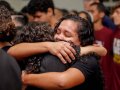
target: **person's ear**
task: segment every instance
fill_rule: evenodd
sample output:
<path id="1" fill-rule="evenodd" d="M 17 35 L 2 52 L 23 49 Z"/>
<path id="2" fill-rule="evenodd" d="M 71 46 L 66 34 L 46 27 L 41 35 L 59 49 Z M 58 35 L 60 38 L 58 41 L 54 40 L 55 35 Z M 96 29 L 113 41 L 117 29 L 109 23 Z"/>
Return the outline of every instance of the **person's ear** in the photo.
<path id="1" fill-rule="evenodd" d="M 52 8 L 48 8 L 48 12 L 47 12 L 51 17 L 53 14 L 53 9 Z"/>

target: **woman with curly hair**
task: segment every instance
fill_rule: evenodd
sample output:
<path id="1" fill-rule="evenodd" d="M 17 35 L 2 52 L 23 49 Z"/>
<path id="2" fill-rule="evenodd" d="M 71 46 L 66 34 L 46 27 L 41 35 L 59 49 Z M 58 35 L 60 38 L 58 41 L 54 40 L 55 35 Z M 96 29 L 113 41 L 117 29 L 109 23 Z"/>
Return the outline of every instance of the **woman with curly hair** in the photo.
<path id="1" fill-rule="evenodd" d="M 10 43 L 13 38 L 15 34 L 15 28 L 13 23 L 12 22 L 11 15 L 8 9 L 5 7 L 1 5 L 0 6 L 0 49 L 1 47 L 0 52 L 0 90 L 21 90 L 21 85 L 22 87 L 21 80 L 21 72 L 19 67 L 15 59 L 14 59 L 6 53 L 7 51 L 11 46 L 11 44 Z"/>
<path id="2" fill-rule="evenodd" d="M 14 37 L 16 32 L 14 23 L 12 21 L 10 12 L 6 7 L 1 5 L 0 8 L 0 48 L 1 48 L 6 51 L 11 47 L 10 41 L 11 42 L 12 41 Z"/>
<path id="3" fill-rule="evenodd" d="M 24 43 L 22 42 L 27 43 L 39 42 L 52 41 L 50 42 L 54 41 L 54 35 L 53 30 L 48 23 L 42 22 L 31 22 L 29 23 L 22 28 L 21 29 L 17 34 L 14 40 L 13 41 L 14 44 Z M 32 72 L 36 73 L 40 72 L 39 67 L 40 67 L 39 65 L 41 64 L 39 64 L 42 59 L 44 55 L 45 54 L 40 54 L 36 55 L 36 54 L 32 56 L 27 58 L 28 59 L 22 60 L 24 61 L 20 61 L 19 60 L 21 69 L 25 69 L 24 68 L 30 73 L 34 73 Z"/>

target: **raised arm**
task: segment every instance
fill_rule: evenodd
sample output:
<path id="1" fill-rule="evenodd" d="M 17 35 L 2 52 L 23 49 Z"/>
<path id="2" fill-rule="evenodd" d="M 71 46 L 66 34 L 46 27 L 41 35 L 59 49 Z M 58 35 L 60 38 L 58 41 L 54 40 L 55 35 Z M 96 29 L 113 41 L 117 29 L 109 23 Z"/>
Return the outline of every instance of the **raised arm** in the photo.
<path id="1" fill-rule="evenodd" d="M 82 72 L 75 68 L 71 68 L 66 71 L 61 73 L 57 72 L 53 72 L 40 74 L 24 74 L 22 75 L 22 79 L 23 83 L 27 85 L 31 85 L 37 87 L 45 89 L 55 89 L 59 90 L 57 89 L 63 89 L 61 90 L 71 88 L 80 84 L 84 82 L 85 80 L 85 78 Z"/>

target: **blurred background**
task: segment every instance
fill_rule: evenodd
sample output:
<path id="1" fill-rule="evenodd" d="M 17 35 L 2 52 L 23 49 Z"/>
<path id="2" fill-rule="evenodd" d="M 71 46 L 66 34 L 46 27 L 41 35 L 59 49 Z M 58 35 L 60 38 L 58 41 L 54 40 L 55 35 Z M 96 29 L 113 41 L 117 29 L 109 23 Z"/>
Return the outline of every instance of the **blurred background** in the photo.
<path id="1" fill-rule="evenodd" d="M 79 10 L 77 11 L 83 10 L 83 0 L 53 0 L 56 7 L 61 8 L 63 8 L 69 10 Z M 27 6 L 27 3 L 31 0 L 4 0 L 10 3 L 13 8 L 17 11 L 21 10 L 21 8 L 25 6 L 26 4 Z M 120 1 L 120 0 L 103 0 L 105 5 L 105 6 L 110 7 L 111 7 L 118 1 Z"/>

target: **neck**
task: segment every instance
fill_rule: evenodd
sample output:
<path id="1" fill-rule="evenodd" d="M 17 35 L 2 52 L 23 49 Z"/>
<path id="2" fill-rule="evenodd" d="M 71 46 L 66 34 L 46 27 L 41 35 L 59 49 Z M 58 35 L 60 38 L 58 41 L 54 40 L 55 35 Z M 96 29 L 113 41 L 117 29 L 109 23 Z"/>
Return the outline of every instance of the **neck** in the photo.
<path id="1" fill-rule="evenodd" d="M 94 25 L 94 30 L 96 31 L 97 30 L 101 30 L 103 28 L 102 21 L 97 21 L 99 22 L 95 22 Z"/>
<path id="2" fill-rule="evenodd" d="M 8 42 L 0 42 L 0 48 L 1 48 L 5 46 L 10 46 L 12 45 Z"/>

